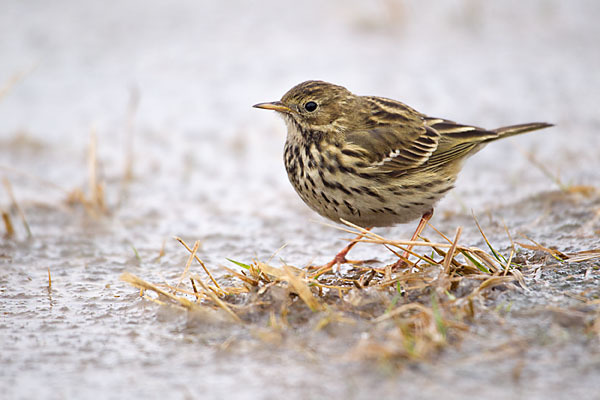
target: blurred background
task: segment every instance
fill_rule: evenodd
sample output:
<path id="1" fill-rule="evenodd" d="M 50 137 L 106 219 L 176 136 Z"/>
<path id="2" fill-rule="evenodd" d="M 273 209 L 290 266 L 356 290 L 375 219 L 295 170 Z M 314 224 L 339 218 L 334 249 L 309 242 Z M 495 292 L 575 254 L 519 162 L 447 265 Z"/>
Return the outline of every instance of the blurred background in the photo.
<path id="1" fill-rule="evenodd" d="M 167 2 L 157 1 L 104 4 L 63 0 L 50 5 L 42 1 L 5 1 L 0 25 L 2 57 L 0 73 L 5 82 L 15 74 L 23 74 L 20 84 L 2 98 L 2 129 L 4 136 L 19 129 L 28 129 L 36 138 L 81 137 L 93 122 L 103 131 L 121 128 L 129 89 L 136 87 L 142 96 L 138 116 L 142 126 L 158 129 L 195 130 L 199 137 L 210 135 L 230 136 L 250 122 L 251 127 L 268 119 L 247 107 L 262 98 L 278 98 L 291 86 L 303 80 L 316 78 L 337 82 L 358 93 L 372 93 L 404 100 L 428 112 L 491 125 L 534 118 L 550 120 L 563 126 L 578 115 L 593 115 L 594 105 L 581 94 L 594 94 L 594 74 L 599 56 L 593 50 L 598 29 L 587 20 L 598 13 L 594 1 L 536 1 L 489 4 L 476 0 L 458 0 L 426 5 L 416 1 L 384 0 L 366 3 L 359 1 L 305 1 L 301 3 L 227 1 L 223 3 L 189 1 Z"/>
<path id="2" fill-rule="evenodd" d="M 54 297 L 65 304 L 64 325 L 75 329 L 75 340 L 60 332 L 46 336 L 44 347 L 72 345 L 67 354 L 42 356 L 41 363 L 63 363 L 83 371 L 77 380 L 64 379 L 68 384 L 102 388 L 81 365 L 81 336 L 112 334 L 108 355 L 100 358 L 107 381 L 124 390 L 128 381 L 142 376 L 111 367 L 129 364 L 114 354 L 141 351 L 149 360 L 172 346 L 168 327 L 158 350 L 156 337 L 140 336 L 134 345 L 121 331 L 121 318 L 130 318 L 140 331 L 144 323 L 131 314 L 124 298 L 120 317 L 107 312 L 117 306 L 112 301 L 83 316 L 72 305 L 97 296 L 131 295 L 131 287 L 109 288 L 123 270 L 132 270 L 146 277 L 178 277 L 187 255 L 171 237 L 202 241 L 201 257 L 216 268 L 227 257 L 247 262 L 254 258 L 266 260 L 285 244 L 276 257 L 299 266 L 326 261 L 343 245 L 341 233 L 319 223 L 324 221 L 303 205 L 287 181 L 282 159 L 285 125 L 275 114 L 251 108 L 254 103 L 279 99 L 292 86 L 307 79 L 320 79 L 343 85 L 354 93 L 395 98 L 429 115 L 490 128 L 539 120 L 554 123 L 557 127 L 494 143 L 468 161 L 455 191 L 441 203 L 432 223 L 453 232 L 456 224 L 443 222 L 453 215 L 461 215 L 471 222 L 470 209 L 480 214 L 503 206 L 518 210 L 520 201 L 560 189 L 558 185 L 597 185 L 600 177 L 600 50 L 600 1 L 510 0 L 499 2 L 460 0 L 432 2 L 402 0 L 260 1 L 135 0 L 100 2 L 72 0 L 3 0 L 0 15 L 0 176 L 9 180 L 31 226 L 33 242 L 26 241 L 23 230 L 17 225 L 16 241 L 2 241 L 4 291 L 17 298 L 38 287 L 49 266 L 71 290 Z M 21 355 L 40 345 L 36 336 L 13 342 L 24 325 L 43 331 L 44 323 L 31 323 L 31 314 L 51 319 L 32 302 L 21 301 L 6 307 L 13 319 L 5 336 L 11 344 L 4 351 L 10 385 L 27 393 L 25 381 L 35 375 L 41 382 L 62 381 L 53 370 L 38 366 L 25 376 L 19 373 L 31 360 Z M 90 197 L 90 145 L 95 139 L 96 177 L 102 184 L 107 217 L 98 220 L 63 205 L 76 188 Z M 535 217 L 505 215 L 509 229 L 524 229 Z M 378 231 L 388 236 L 406 237 L 414 227 L 406 225 Z M 373 247 L 357 246 L 352 258 L 373 258 Z M 99 312 L 111 328 L 95 328 Z M 0 191 L 0 206 L 8 208 L 10 196 Z M 479 237 L 472 227 L 462 235 L 466 238 Z M 535 237 L 550 238 L 553 226 Z M 154 260 L 163 245 L 167 253 L 158 261 Z M 574 241 L 569 246 L 588 246 Z M 310 380 L 310 372 L 299 369 Z"/>
<path id="3" fill-rule="evenodd" d="M 459 0 L 430 4 L 414 1 L 305 1 L 300 3 L 270 2 L 126 1 L 119 4 L 62 0 L 51 4 L 41 1 L 5 1 L 0 18 L 0 84 L 5 85 L 0 100 L 0 162 L 69 190 L 85 183 L 87 150 L 92 129 L 97 136 L 97 151 L 109 206 L 121 205 L 123 185 L 116 185 L 129 165 L 139 189 L 130 195 L 140 202 L 128 211 L 153 210 L 162 217 L 176 198 L 186 201 L 188 232 L 193 235 L 230 227 L 229 222 L 217 217 L 208 226 L 202 222 L 214 215 L 232 218 L 246 229 L 263 227 L 264 214 L 274 220 L 319 218 L 303 206 L 288 183 L 281 160 L 286 127 L 274 114 L 250 108 L 254 103 L 279 99 L 290 87 L 306 79 L 322 79 L 346 86 L 355 93 L 396 98 L 427 114 L 490 128 L 517 123 L 546 120 L 558 127 L 494 144 L 468 162 L 454 193 L 440 205 L 442 210 L 467 210 L 485 204 L 512 201 L 557 186 L 522 154 L 527 151 L 561 181 L 583 185 L 598 182 L 598 105 L 600 101 L 600 53 L 594 50 L 600 30 L 593 21 L 600 8 L 594 1 L 507 1 L 493 4 L 475 0 Z M 33 180 L 11 175 L 20 181 L 22 197 L 35 196 L 40 187 Z"/>

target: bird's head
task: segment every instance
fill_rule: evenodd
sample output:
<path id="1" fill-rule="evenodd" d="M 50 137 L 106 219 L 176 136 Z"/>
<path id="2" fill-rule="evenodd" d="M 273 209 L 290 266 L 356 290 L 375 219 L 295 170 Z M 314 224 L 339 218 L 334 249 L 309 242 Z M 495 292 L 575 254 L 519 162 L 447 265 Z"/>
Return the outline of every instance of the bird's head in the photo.
<path id="1" fill-rule="evenodd" d="M 311 80 L 298 84 L 284 94 L 280 101 L 261 103 L 254 105 L 254 107 L 276 111 L 282 115 L 288 124 L 288 126 L 295 127 L 306 134 L 313 132 L 319 132 L 323 134 L 333 134 L 345 130 L 353 116 L 353 110 L 356 106 L 357 97 L 344 87 L 321 81 Z"/>

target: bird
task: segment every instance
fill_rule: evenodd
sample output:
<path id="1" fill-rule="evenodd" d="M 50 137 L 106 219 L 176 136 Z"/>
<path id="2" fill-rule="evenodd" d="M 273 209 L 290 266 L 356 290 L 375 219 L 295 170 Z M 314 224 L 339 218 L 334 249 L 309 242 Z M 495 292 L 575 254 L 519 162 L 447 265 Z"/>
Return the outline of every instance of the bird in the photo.
<path id="1" fill-rule="evenodd" d="M 257 103 L 252 107 L 275 111 L 282 116 L 287 127 L 287 136 L 284 147 L 284 162 L 289 180 L 300 198 L 313 210 L 322 216 L 335 222 L 347 221 L 368 229 L 406 223 L 421 218 L 411 241 L 417 239 L 433 214 L 434 205 L 453 188 L 465 160 L 490 142 L 507 137 L 553 126 L 549 123 L 537 122 L 506 126 L 490 130 L 424 114 L 399 101 L 383 97 L 355 95 L 342 86 L 318 80 L 308 80 L 293 87 L 278 101 Z M 360 235 L 321 268 L 323 272 L 335 265 L 346 262 L 346 255 L 362 236 Z"/>

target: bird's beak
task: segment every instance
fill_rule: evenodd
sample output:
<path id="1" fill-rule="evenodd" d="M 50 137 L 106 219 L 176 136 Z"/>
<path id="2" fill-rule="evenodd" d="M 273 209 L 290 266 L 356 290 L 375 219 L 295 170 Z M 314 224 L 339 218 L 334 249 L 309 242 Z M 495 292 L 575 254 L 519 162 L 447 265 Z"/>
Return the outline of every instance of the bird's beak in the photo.
<path id="1" fill-rule="evenodd" d="M 257 108 L 271 110 L 287 113 L 291 112 L 291 109 L 280 101 L 274 101 L 276 102 L 271 102 L 259 103 L 252 106 L 255 108 Z"/>

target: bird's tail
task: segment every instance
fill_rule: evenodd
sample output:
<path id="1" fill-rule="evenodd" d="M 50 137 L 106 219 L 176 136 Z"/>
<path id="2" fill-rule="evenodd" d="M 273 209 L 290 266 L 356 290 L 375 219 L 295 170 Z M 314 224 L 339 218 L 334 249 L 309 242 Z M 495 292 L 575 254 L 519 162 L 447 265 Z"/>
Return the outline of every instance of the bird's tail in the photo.
<path id="1" fill-rule="evenodd" d="M 498 134 L 498 138 L 511 136 L 528 132 L 545 128 L 553 126 L 553 124 L 546 123 L 542 122 L 535 122 L 533 123 L 529 123 L 514 125 L 503 127 L 494 130 L 492 131 Z"/>

